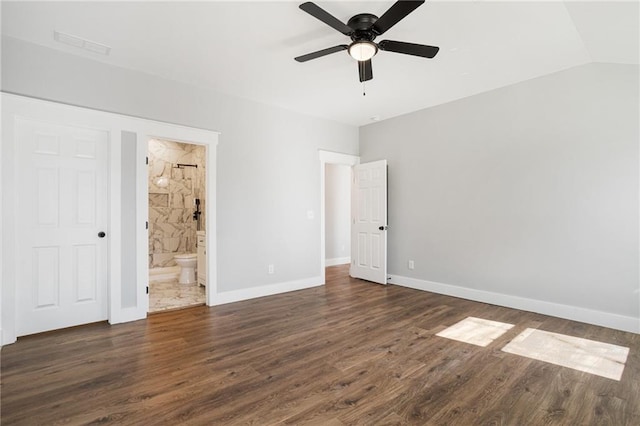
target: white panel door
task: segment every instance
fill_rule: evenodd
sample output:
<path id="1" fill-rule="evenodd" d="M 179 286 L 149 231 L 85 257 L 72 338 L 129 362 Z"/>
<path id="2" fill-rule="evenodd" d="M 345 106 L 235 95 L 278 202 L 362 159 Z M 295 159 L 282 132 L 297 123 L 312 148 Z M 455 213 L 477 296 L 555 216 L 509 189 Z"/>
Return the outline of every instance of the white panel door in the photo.
<path id="1" fill-rule="evenodd" d="M 98 321 L 107 320 L 107 238 L 98 234 L 106 231 L 107 217 L 107 166 L 108 132 L 71 126 L 58 125 L 20 118 L 16 122 L 16 227 L 19 231 L 16 236 L 16 258 L 17 336 L 30 334 Z"/>
<path id="2" fill-rule="evenodd" d="M 387 164 L 386 159 L 354 166 L 354 184 L 352 194 L 352 262 L 350 270 L 350 276 L 382 284 L 387 284 L 387 240 L 386 236 L 387 222 Z"/>

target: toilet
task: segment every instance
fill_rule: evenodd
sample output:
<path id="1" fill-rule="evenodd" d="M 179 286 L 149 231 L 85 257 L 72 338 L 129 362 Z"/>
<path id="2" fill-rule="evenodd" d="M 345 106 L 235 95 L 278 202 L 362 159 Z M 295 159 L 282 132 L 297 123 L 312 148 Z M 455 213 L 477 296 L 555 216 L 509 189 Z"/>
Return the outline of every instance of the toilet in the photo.
<path id="1" fill-rule="evenodd" d="M 174 259 L 181 268 L 178 281 L 181 284 L 196 284 L 196 278 L 195 271 L 197 263 L 197 254 L 189 254 L 183 254 L 175 255 Z"/>

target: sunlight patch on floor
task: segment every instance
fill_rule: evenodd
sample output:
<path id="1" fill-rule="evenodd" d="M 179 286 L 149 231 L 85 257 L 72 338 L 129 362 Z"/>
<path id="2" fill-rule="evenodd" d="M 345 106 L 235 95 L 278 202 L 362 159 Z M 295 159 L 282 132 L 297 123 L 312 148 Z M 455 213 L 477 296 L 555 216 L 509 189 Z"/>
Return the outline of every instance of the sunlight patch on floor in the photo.
<path id="1" fill-rule="evenodd" d="M 485 347 L 502 335 L 515 325 L 472 317 L 468 317 L 463 320 L 436 334 L 438 336 L 447 338 L 479 346 Z"/>
<path id="2" fill-rule="evenodd" d="M 566 367 L 619 381 L 622 375 L 630 348 L 540 330 L 527 328 L 502 349 L 502 351 Z"/>

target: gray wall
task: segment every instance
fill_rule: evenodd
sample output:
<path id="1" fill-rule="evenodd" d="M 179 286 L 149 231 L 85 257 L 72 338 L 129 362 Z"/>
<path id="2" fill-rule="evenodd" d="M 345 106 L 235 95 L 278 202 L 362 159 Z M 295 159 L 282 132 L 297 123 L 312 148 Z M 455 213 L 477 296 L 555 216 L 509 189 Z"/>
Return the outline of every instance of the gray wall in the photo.
<path id="1" fill-rule="evenodd" d="M 387 158 L 389 167 L 389 273 L 401 276 L 639 318 L 639 145 L 639 66 L 603 64 L 589 64 L 360 128 L 360 153 L 362 162 Z M 415 259 L 415 271 L 407 270 L 407 260 Z"/>
<path id="2" fill-rule="evenodd" d="M 218 291 L 227 291 L 320 276 L 320 271 L 320 177 L 318 149 L 354 154 L 358 153 L 358 132 L 357 128 L 237 98 L 130 70 L 123 69 L 7 37 L 2 38 L 2 90 L 18 94 L 221 132 L 218 148 L 216 212 L 218 221 Z M 267 275 L 267 264 L 274 264 L 276 273 Z M 309 209 L 315 213 L 312 221 L 306 217 Z"/>
<path id="3" fill-rule="evenodd" d="M 346 165 L 332 164 L 327 163 L 325 166 L 325 257 L 327 260 L 344 258 L 350 257 L 350 233 L 351 173 L 351 167 Z"/>

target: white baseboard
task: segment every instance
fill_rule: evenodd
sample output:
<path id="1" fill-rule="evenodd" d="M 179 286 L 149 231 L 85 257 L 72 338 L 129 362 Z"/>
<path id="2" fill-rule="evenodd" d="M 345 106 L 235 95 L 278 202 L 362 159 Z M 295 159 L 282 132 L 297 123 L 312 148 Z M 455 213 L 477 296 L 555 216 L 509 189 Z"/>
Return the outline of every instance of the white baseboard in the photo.
<path id="1" fill-rule="evenodd" d="M 122 308 L 120 311 L 118 316 L 114 318 L 110 318 L 108 321 L 110 325 L 135 321 L 147 318 L 147 312 L 141 312 L 139 308 L 135 307 L 128 308 Z"/>
<path id="2" fill-rule="evenodd" d="M 344 264 L 348 264 L 352 261 L 350 257 L 343 257 L 339 258 L 325 259 L 325 265 L 326 267 L 340 265 Z"/>
<path id="3" fill-rule="evenodd" d="M 640 319 L 611 313 L 573 306 L 503 294 L 440 283 L 401 276 L 392 274 L 389 283 L 415 289 L 486 303 L 538 313 L 610 328 L 635 333 L 640 333 Z"/>
<path id="4" fill-rule="evenodd" d="M 262 286 L 224 292 L 218 293 L 213 297 L 213 306 L 218 305 L 246 300 L 293 291 L 324 285 L 321 276 L 304 279 Z"/>
<path id="5" fill-rule="evenodd" d="M 17 340 L 17 336 L 15 335 L 15 331 L 11 332 L 6 329 L 4 329 L 8 331 L 2 331 L 2 334 L 0 334 L 1 338 L 1 346 L 12 344 L 16 342 Z"/>

